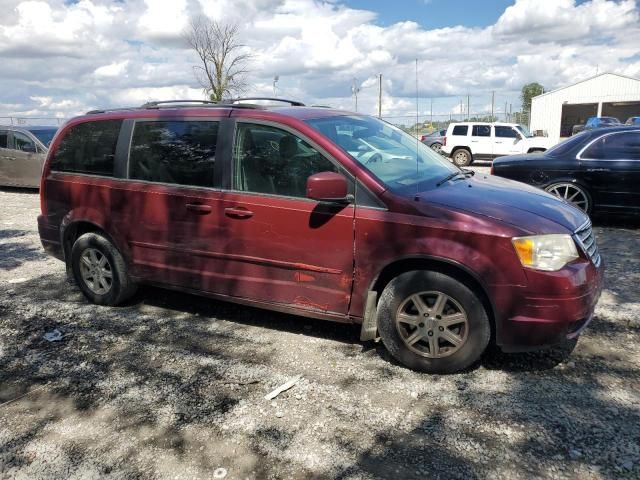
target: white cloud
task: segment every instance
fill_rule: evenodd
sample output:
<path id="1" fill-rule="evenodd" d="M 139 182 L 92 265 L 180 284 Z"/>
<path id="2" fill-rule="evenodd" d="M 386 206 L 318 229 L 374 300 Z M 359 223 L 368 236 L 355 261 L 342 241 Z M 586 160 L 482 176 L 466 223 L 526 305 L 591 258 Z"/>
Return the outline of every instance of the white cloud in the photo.
<path id="1" fill-rule="evenodd" d="M 411 20 L 381 27 L 374 12 L 345 7 L 339 0 L 122 0 L 41 1 L 0 0 L 3 14 L 0 18 L 0 114 L 36 112 L 40 115 L 72 115 L 96 107 L 138 104 L 152 99 L 204 97 L 192 71 L 197 59 L 186 47 L 181 35 L 191 15 L 205 14 L 222 21 L 238 21 L 243 42 L 254 56 L 248 94 L 272 95 L 272 77 L 279 74 L 278 94 L 316 104 L 328 104 L 351 109 L 355 105 L 350 89 L 354 77 L 360 81 L 359 110 L 377 114 L 377 73 L 383 73 L 383 113 L 408 117 L 415 113 L 415 58 L 418 62 L 421 115 L 430 110 L 428 98 L 436 98 L 433 111 L 448 114 L 470 93 L 472 108 L 484 109 L 493 89 L 497 92 L 498 104 L 503 110 L 505 100 L 516 105 L 519 90 L 524 83 L 537 80 L 550 89 L 571 83 L 605 70 L 640 77 L 640 15 L 635 0 L 608 1 L 592 0 L 577 5 L 573 0 L 546 1 L 542 9 L 536 0 L 518 0 L 506 9 L 494 25 L 484 28 L 452 27 L 428 30 Z"/>

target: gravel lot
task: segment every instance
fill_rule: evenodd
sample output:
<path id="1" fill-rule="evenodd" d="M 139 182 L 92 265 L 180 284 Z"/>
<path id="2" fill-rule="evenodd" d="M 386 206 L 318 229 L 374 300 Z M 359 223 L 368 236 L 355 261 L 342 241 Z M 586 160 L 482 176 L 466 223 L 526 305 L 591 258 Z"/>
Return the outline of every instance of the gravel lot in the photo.
<path id="1" fill-rule="evenodd" d="M 0 189 L 0 478 L 28 479 L 61 478 L 225 478 L 230 479 L 307 478 L 369 479 L 378 478 L 562 478 L 579 479 L 640 478 L 640 224 L 596 221 L 598 241 L 608 268 L 606 286 L 594 321 L 568 358 L 569 346 L 544 353 L 509 355 L 490 350 L 477 367 L 458 375 L 430 376 L 409 371 L 391 361 L 380 344 L 358 342 L 358 328 L 251 309 L 153 288 L 144 288 L 126 307 L 108 308 L 89 305 L 76 288 L 65 280 L 64 264 L 43 254 L 35 225 L 40 202 L 35 192 Z M 304 375 L 300 383 L 270 402 L 263 395 L 295 375 Z M 42 336 L 56 328 L 64 334 L 62 341 L 50 343 Z"/>

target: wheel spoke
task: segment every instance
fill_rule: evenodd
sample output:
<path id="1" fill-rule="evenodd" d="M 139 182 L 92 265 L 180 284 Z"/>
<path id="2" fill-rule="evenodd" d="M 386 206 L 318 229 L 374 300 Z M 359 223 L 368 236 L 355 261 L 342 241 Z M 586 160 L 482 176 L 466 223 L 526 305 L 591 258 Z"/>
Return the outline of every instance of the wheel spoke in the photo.
<path id="1" fill-rule="evenodd" d="M 96 265 L 98 262 L 96 252 L 93 248 L 89 251 L 89 255 L 92 265 Z"/>
<path id="2" fill-rule="evenodd" d="M 420 315 L 423 315 L 429 311 L 429 308 L 419 294 L 415 294 L 410 297 L 410 298 Z"/>
<path id="3" fill-rule="evenodd" d="M 100 276 L 98 282 L 102 290 L 106 291 L 109 289 L 109 285 L 106 280 L 105 278 L 101 277 Z"/>
<path id="4" fill-rule="evenodd" d="M 399 313 L 397 316 L 397 321 L 401 323 L 410 324 L 408 325 L 416 326 L 420 323 L 421 319 L 421 317 L 416 315 L 412 315 L 404 313 Z"/>
<path id="5" fill-rule="evenodd" d="M 102 268 L 101 271 L 102 276 L 106 278 L 112 278 L 112 272 L 109 270 L 104 269 L 106 268 Z"/>
<path id="6" fill-rule="evenodd" d="M 440 333 L 440 337 L 446 340 L 452 344 L 457 347 L 458 346 L 463 343 L 463 339 L 451 331 L 445 328 L 445 330 L 441 332 Z"/>
<path id="7" fill-rule="evenodd" d="M 434 304 L 434 305 L 431 310 L 433 316 L 434 315 L 441 315 L 443 311 L 447 301 L 447 296 L 443 294 L 438 294 L 438 295 Z"/>
<path id="8" fill-rule="evenodd" d="M 462 313 L 457 313 L 445 316 L 444 316 L 438 321 L 439 326 L 448 327 L 461 323 L 464 323 L 466 320 L 466 315 Z"/>
<path id="9" fill-rule="evenodd" d="M 405 342 L 409 345 L 413 345 L 418 341 L 423 338 L 423 335 L 420 329 L 416 329 L 410 336 L 405 339 Z"/>
<path id="10" fill-rule="evenodd" d="M 81 257 L 81 261 L 85 266 L 90 268 L 91 267 L 91 263 L 89 259 L 86 255 Z"/>
<path id="11" fill-rule="evenodd" d="M 98 263 L 98 264 L 100 267 L 104 267 L 107 263 L 107 261 L 106 256 L 102 255 Z"/>
<path id="12" fill-rule="evenodd" d="M 433 336 L 428 336 L 429 352 L 433 358 L 434 357 L 437 356 L 439 352 L 438 340 L 438 336 L 434 334 Z"/>
<path id="13" fill-rule="evenodd" d="M 565 199 L 567 199 L 569 190 L 569 186 L 565 186 L 564 200 Z"/>

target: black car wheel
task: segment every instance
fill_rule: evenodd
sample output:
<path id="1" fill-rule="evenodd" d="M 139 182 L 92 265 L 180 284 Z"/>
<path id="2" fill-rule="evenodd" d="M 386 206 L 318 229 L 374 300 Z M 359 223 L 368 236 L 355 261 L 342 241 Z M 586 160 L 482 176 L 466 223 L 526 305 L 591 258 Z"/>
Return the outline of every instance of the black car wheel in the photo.
<path id="1" fill-rule="evenodd" d="M 482 302 L 474 292 L 465 285 L 454 278 L 438 272 L 420 271 L 411 271 L 398 276 L 387 285 L 380 298 L 377 316 L 379 334 L 385 346 L 394 358 L 409 368 L 430 373 L 451 373 L 465 369 L 479 359 L 489 342 L 491 330 L 488 317 Z"/>
<path id="2" fill-rule="evenodd" d="M 588 192 L 581 186 L 574 183 L 566 182 L 561 182 L 552 184 L 546 187 L 545 190 L 559 198 L 567 201 L 586 213 L 590 214 L 592 205 L 591 202 L 591 198 Z"/>

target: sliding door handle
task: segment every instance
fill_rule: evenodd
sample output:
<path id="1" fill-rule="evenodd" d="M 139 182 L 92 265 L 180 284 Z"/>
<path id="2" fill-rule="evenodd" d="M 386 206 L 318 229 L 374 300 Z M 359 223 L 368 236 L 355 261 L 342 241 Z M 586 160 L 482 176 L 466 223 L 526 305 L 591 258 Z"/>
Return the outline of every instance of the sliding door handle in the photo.
<path id="1" fill-rule="evenodd" d="M 243 207 L 229 207 L 225 209 L 225 215 L 234 218 L 251 218 L 254 214 L 253 212 Z"/>

